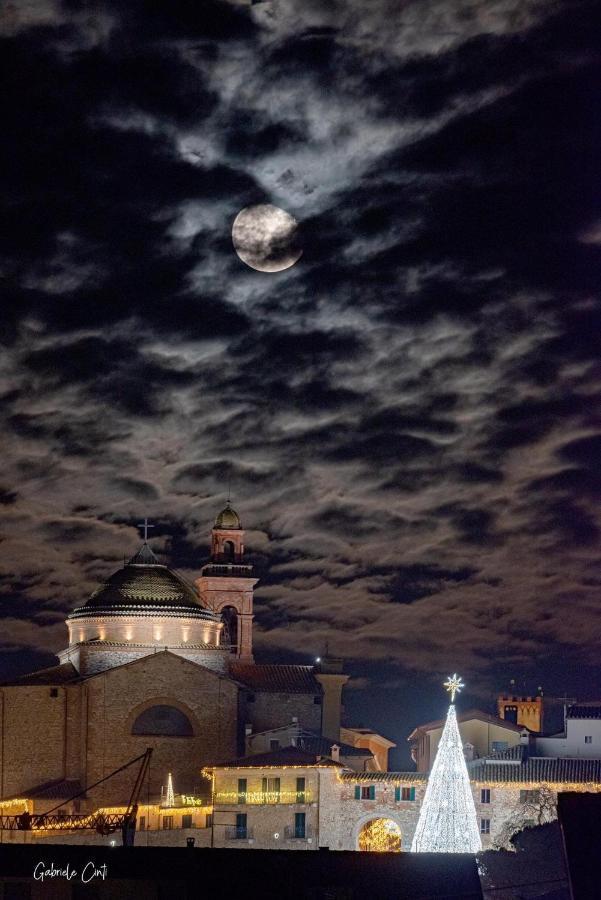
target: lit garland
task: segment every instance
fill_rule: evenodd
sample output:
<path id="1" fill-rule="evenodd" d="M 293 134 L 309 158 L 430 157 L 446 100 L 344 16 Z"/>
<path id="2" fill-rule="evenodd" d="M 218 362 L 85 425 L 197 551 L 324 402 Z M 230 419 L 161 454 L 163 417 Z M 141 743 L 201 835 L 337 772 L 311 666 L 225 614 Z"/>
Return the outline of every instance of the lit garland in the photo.
<path id="1" fill-rule="evenodd" d="M 292 790 L 292 791 L 217 791 L 215 795 L 215 802 L 226 804 L 255 804 L 262 805 L 284 803 L 308 803 L 312 802 L 312 796 L 311 792 L 305 790 L 301 791 Z M 305 799 L 298 799 L 301 797 Z"/>
<path id="2" fill-rule="evenodd" d="M 181 800 L 183 807 L 201 807 L 205 806 L 206 802 L 204 799 L 191 795 L 187 795 L 181 794 Z M 210 808 L 210 806 L 206 808 Z"/>
<path id="3" fill-rule="evenodd" d="M 0 801 L 0 812 L 7 808 L 17 807 L 21 807 L 21 809 L 28 809 L 31 802 L 31 800 L 24 798 L 15 798 L 11 799 L 5 800 Z"/>

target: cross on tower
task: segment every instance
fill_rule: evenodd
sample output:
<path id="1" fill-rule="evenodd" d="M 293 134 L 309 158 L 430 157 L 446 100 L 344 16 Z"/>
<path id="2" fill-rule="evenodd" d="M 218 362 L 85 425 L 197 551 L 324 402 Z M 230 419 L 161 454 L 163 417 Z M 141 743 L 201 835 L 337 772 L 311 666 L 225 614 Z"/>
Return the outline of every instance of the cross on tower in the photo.
<path id="1" fill-rule="evenodd" d="M 137 527 L 144 529 L 144 542 L 147 543 L 148 533 L 148 529 L 155 527 L 154 525 L 149 525 L 147 517 L 146 516 L 143 523 L 139 523 Z"/>

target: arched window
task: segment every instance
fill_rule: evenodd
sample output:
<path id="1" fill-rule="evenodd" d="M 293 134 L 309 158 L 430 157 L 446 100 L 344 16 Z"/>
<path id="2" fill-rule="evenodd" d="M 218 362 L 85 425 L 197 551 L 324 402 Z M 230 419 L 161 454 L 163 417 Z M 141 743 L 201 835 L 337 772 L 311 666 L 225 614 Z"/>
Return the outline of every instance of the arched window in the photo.
<path id="1" fill-rule="evenodd" d="M 221 636 L 221 645 L 230 647 L 232 652 L 236 652 L 237 648 L 237 628 L 238 614 L 236 609 L 232 606 L 228 606 L 223 609 L 221 614 L 224 625 Z"/>
<path id="2" fill-rule="evenodd" d="M 193 736 L 193 727 L 185 714 L 175 707 L 167 705 L 155 705 L 143 711 L 136 719 L 132 728 L 133 735 L 185 736 Z"/>
<path id="3" fill-rule="evenodd" d="M 223 545 L 223 556 L 226 561 L 234 561 L 235 555 L 235 547 L 233 541 L 230 540 L 226 540 Z"/>

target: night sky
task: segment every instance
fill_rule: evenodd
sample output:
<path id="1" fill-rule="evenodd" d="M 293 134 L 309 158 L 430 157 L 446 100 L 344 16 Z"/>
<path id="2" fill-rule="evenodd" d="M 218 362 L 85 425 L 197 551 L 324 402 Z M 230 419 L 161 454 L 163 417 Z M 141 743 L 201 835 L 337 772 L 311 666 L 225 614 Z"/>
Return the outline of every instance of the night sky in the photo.
<path id="1" fill-rule="evenodd" d="M 444 677 L 457 670 L 469 685 L 459 704 L 485 707 L 514 677 L 519 689 L 590 699 L 601 697 L 599 565 L 601 475 L 599 266 L 601 246 L 600 10 L 596 3 L 544 0 L 286 0 L 249 6 L 196 0 L 143 3 L 24 0 L 4 5 L 1 19 L 0 266 L 2 289 L 0 532 L 1 615 L 0 674 L 5 677 L 52 663 L 66 643 L 65 615 L 140 546 L 138 522 L 149 516 L 153 547 L 188 578 L 195 577 L 207 553 L 208 531 L 230 488 L 261 582 L 256 594 L 255 644 L 257 661 L 309 663 L 329 645 L 356 679 L 346 701 L 349 724 L 370 724 L 401 745 L 392 763 L 407 765 L 406 736 L 416 724 L 445 714 Z M 305 253 L 295 266 L 278 274 L 256 272 L 237 259 L 230 231 L 236 213 L 251 203 L 275 203 L 299 219 Z"/>

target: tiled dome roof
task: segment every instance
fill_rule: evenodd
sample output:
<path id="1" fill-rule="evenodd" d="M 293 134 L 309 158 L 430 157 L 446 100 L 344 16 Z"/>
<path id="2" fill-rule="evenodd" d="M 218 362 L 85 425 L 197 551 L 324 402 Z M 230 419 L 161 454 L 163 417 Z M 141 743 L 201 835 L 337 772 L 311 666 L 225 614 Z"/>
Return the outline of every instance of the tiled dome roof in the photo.
<path id="1" fill-rule="evenodd" d="M 70 618 L 75 618 L 88 615 L 106 615 L 157 613 L 179 615 L 186 615 L 219 621 L 219 617 L 201 606 L 195 590 L 180 576 L 166 566 L 161 564 L 148 545 L 144 543 L 140 550 L 132 557 L 124 567 L 116 572 L 92 594 L 86 603 L 72 612 Z"/>
<path id="2" fill-rule="evenodd" d="M 241 529 L 241 523 L 239 515 L 231 506 L 229 500 L 228 500 L 224 509 L 220 512 L 215 521 L 214 528 L 231 529 Z"/>

